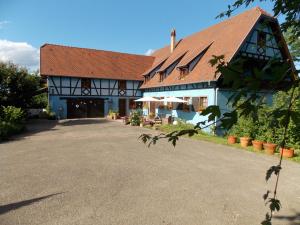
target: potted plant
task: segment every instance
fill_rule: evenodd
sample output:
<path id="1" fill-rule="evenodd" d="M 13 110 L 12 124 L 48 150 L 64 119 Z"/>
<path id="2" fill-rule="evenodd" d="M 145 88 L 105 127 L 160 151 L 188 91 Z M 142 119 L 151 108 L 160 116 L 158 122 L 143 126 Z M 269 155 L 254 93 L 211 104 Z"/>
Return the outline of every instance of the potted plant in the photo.
<path id="1" fill-rule="evenodd" d="M 113 111 L 112 115 L 112 119 L 115 120 L 119 119 L 118 118 L 118 111 Z"/>
<path id="2" fill-rule="evenodd" d="M 284 147 L 286 148 L 280 148 L 280 153 L 283 157 L 288 158 L 292 158 L 294 155 L 294 149 L 289 147 Z"/>
<path id="3" fill-rule="evenodd" d="M 258 134 L 256 135 L 254 140 L 252 140 L 252 143 L 254 150 L 261 151 L 263 149 L 263 145 L 264 141 L 263 140 L 265 139 L 263 135 L 258 128 L 257 131 Z"/>
<path id="4" fill-rule="evenodd" d="M 249 124 L 244 124 L 247 122 L 245 121 L 241 121 L 240 128 L 241 126 L 241 131 L 240 135 L 241 135 L 240 139 L 240 143 L 242 147 L 246 148 L 247 146 L 251 145 L 251 140 L 253 127 Z M 243 118 L 242 120 L 247 120 Z"/>
<path id="5" fill-rule="evenodd" d="M 135 110 L 131 112 L 130 120 L 130 124 L 133 126 L 139 126 L 141 122 L 141 115 L 139 111 L 137 110 Z"/>
<path id="6" fill-rule="evenodd" d="M 241 146 L 245 148 L 250 145 L 250 140 L 252 139 L 248 136 L 246 135 L 242 137 L 240 137 L 240 142 Z"/>
<path id="7" fill-rule="evenodd" d="M 263 143 L 263 147 L 264 147 L 266 153 L 270 155 L 273 155 L 276 149 L 277 145 L 277 144 L 274 143 L 276 139 L 274 133 L 272 129 L 269 129 L 264 132 L 265 141 L 267 142 Z"/>
<path id="8" fill-rule="evenodd" d="M 227 140 L 228 144 L 233 144 L 237 143 L 237 137 L 239 136 L 240 132 L 240 130 L 238 124 L 235 125 L 229 130 Z"/>

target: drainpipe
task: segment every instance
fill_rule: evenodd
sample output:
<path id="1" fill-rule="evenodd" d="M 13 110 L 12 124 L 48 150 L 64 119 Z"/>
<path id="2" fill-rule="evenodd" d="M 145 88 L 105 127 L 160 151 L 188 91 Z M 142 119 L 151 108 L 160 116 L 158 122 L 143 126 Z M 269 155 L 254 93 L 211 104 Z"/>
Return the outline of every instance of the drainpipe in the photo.
<path id="1" fill-rule="evenodd" d="M 214 91 L 214 105 L 217 105 L 218 104 L 218 100 L 217 95 L 218 97 L 218 92 L 219 88 L 218 87 L 216 88 L 215 86 Z M 217 125 L 216 122 L 217 124 L 217 119 L 215 116 L 215 125 Z"/>

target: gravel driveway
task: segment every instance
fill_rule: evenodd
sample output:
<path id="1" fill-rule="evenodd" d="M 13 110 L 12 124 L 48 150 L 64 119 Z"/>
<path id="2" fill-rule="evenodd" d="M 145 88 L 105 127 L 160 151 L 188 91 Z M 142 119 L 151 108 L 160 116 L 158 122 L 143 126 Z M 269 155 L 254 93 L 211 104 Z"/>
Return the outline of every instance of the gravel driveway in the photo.
<path id="1" fill-rule="evenodd" d="M 0 224 L 7 225 L 121 225 L 238 225 L 249 225 L 260 224 L 267 210 L 261 197 L 268 187 L 264 179 L 266 169 L 278 162 L 277 158 L 236 149 L 230 147 L 183 138 L 175 149 L 169 143 L 163 142 L 149 149 L 136 139 L 143 132 L 154 132 L 143 128 L 126 126 L 118 122 L 91 119 L 63 121 L 58 124 L 52 121 L 36 121 L 30 125 L 28 133 L 11 141 L 0 144 Z M 300 224 L 300 164 L 284 160 L 278 195 L 282 203 L 282 210 L 275 215 L 276 219 L 274 224 L 286 224 L 291 225 Z"/>

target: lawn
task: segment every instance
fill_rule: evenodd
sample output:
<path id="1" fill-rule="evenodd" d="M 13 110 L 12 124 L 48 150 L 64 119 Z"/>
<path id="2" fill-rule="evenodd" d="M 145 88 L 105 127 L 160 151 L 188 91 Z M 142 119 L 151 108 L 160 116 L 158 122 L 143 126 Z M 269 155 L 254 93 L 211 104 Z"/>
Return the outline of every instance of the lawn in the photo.
<path id="1" fill-rule="evenodd" d="M 213 135 L 203 132 L 199 132 L 199 133 L 191 137 L 185 136 L 185 137 L 203 141 L 213 142 L 213 143 L 225 145 L 234 147 L 235 148 L 240 150 L 244 150 L 254 152 L 258 154 L 264 154 L 264 151 L 255 151 L 253 147 L 249 146 L 246 148 L 241 147 L 239 143 L 233 144 L 228 144 L 227 142 L 227 138 L 225 137 L 217 136 Z M 193 128 L 193 125 L 184 123 L 180 123 L 177 125 L 173 125 L 169 124 L 163 125 L 158 127 L 159 130 L 165 133 L 167 133 L 178 130 L 189 129 Z M 300 163 L 300 150 L 298 149 L 296 150 L 295 151 L 295 157 L 291 158 L 286 159 L 288 160 L 294 161 Z M 275 154 L 275 156 L 280 156 L 278 150 Z"/>

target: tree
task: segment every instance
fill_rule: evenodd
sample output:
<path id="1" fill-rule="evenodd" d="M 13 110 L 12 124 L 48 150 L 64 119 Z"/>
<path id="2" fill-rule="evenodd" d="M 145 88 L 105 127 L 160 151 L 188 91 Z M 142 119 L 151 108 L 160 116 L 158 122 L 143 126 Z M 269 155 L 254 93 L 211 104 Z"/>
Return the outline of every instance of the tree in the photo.
<path id="1" fill-rule="evenodd" d="M 33 97 L 39 88 L 40 90 L 41 78 L 36 74 L 30 74 L 25 68 L 21 68 L 11 63 L 6 63 L 0 62 L 0 106 L 13 106 L 24 109 L 30 107 L 33 101 Z"/>
<path id="2" fill-rule="evenodd" d="M 300 38 L 296 39 L 293 36 L 292 29 L 290 28 L 284 33 L 284 37 L 289 47 L 290 52 L 292 57 L 295 63 L 296 62 L 300 62 Z"/>
<path id="3" fill-rule="evenodd" d="M 232 111 L 220 116 L 220 111 L 219 107 L 214 105 L 206 108 L 201 115 L 208 115 L 208 121 L 203 121 L 199 123 L 192 129 L 176 131 L 166 134 L 162 134 L 154 136 L 144 134 L 140 137 L 144 143 L 155 144 L 160 139 L 166 139 L 175 146 L 180 136 L 187 134 L 191 136 L 198 133 L 202 129 L 204 125 L 208 123 L 205 127 L 217 123 L 222 127 L 229 130 L 237 121 L 239 116 L 246 116 L 257 111 L 263 100 L 264 96 L 257 95 L 262 85 L 266 85 L 266 80 L 269 86 L 280 88 L 288 95 L 285 98 L 285 107 L 281 108 L 276 108 L 271 112 L 272 116 L 276 116 L 281 118 L 282 131 L 280 147 L 284 148 L 287 142 L 288 130 L 290 126 L 291 122 L 295 123 L 299 122 L 297 117 L 293 109 L 299 110 L 298 106 L 300 96 L 298 91 L 300 83 L 297 74 L 299 72 L 294 70 L 289 61 L 282 62 L 276 59 L 272 59 L 263 66 L 253 66 L 251 76 L 243 76 L 243 70 L 245 61 L 239 59 L 232 62 L 226 62 L 223 55 L 213 57 L 209 63 L 217 68 L 216 73 L 222 74 L 224 85 L 230 85 L 235 92 L 229 99 L 228 103 L 233 107 Z M 281 25 L 282 31 L 288 33 L 287 40 L 292 50 L 293 58 L 298 57 L 299 47 L 297 43 L 300 37 L 300 0 L 270 0 L 273 4 L 273 8 L 274 16 L 283 15 L 286 19 Z M 278 164 L 270 167 L 266 173 L 266 182 L 274 175 L 276 180 L 274 190 L 266 192 L 263 196 L 266 204 L 271 212 L 266 214 L 265 218 L 261 224 L 266 225 L 271 225 L 274 212 L 280 210 L 281 204 L 277 196 L 277 190 L 282 161 L 282 154 Z M 216 17 L 230 16 L 234 11 L 242 6 L 248 6 L 256 0 L 235 0 L 234 4 L 229 5 L 227 10 Z M 295 82 L 285 82 L 287 77 L 289 77 Z M 245 100 L 242 104 L 238 104 L 243 97 Z M 263 2 L 268 0 L 259 0 Z M 216 117 L 220 119 L 215 120 Z"/>

